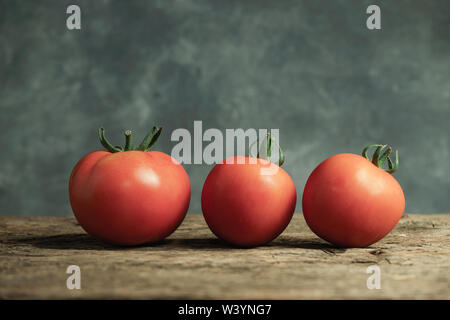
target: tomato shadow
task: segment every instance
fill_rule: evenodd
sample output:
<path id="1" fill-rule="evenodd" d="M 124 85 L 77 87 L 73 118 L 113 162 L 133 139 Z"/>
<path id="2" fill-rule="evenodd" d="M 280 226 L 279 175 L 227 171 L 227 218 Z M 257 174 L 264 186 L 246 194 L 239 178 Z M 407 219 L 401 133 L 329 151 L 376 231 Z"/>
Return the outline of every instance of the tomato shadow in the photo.
<path id="1" fill-rule="evenodd" d="M 230 250 L 234 249 L 236 250 L 267 249 L 286 248 L 314 250 L 320 250 L 332 255 L 343 253 L 348 249 L 346 248 L 338 247 L 319 239 L 304 239 L 306 240 L 295 238 L 279 238 L 264 245 L 247 247 L 234 245 L 226 242 L 218 238 L 187 238 L 183 239 L 166 239 L 168 247 L 187 249 L 206 250 L 213 249 L 215 250 L 219 249 Z"/>
<path id="2" fill-rule="evenodd" d="M 114 246 L 100 241 L 92 237 L 87 234 L 83 234 L 67 234 L 48 236 L 31 237 L 15 239 L 9 239 L 7 243 L 18 245 L 29 245 L 33 246 L 37 248 L 48 249 L 71 250 L 115 250 L 126 249 L 126 247 Z"/>
<path id="3" fill-rule="evenodd" d="M 329 243 L 320 239 L 300 239 L 292 237 L 287 238 L 279 238 L 273 241 L 266 245 L 266 246 L 274 248 L 294 248 L 312 250 L 320 250 L 331 255 L 334 255 L 340 253 L 344 253 L 348 248 L 339 247 Z"/>
<path id="4" fill-rule="evenodd" d="M 227 243 L 220 239 L 211 237 L 212 238 L 182 238 L 166 239 L 170 247 L 175 248 L 186 249 L 205 250 L 215 249 L 214 250 L 220 249 L 224 249 L 224 250 L 228 249 L 238 248 Z"/>
<path id="5" fill-rule="evenodd" d="M 134 246 L 122 246 L 109 244 L 96 239 L 85 233 L 75 233 L 71 234 L 66 234 L 47 236 L 36 236 L 23 238 L 7 239 L 8 244 L 19 245 L 29 245 L 37 248 L 46 249 L 69 250 L 108 250 L 112 251 L 131 250 L 174 250 L 178 249 L 207 250 L 236 250 L 288 248 L 293 248 L 313 250 L 321 250 L 331 255 L 345 252 L 347 249 L 334 246 L 319 239 L 300 239 L 291 237 L 287 238 L 279 238 L 265 245 L 253 247 L 242 247 L 230 244 L 218 238 L 213 237 L 207 238 L 168 238 L 154 243 L 150 243 Z"/>
<path id="6" fill-rule="evenodd" d="M 109 244 L 96 239 L 85 233 L 68 234 L 48 236 L 40 236 L 12 239 L 8 239 L 8 244 L 17 245 L 29 245 L 37 248 L 46 249 L 69 250 L 109 250 L 113 251 L 142 249 L 174 249 L 178 248 L 191 249 L 228 249 L 233 248 L 224 242 L 218 239 L 212 238 L 166 239 L 153 243 L 148 243 L 140 245 L 130 246 L 122 246 Z"/>

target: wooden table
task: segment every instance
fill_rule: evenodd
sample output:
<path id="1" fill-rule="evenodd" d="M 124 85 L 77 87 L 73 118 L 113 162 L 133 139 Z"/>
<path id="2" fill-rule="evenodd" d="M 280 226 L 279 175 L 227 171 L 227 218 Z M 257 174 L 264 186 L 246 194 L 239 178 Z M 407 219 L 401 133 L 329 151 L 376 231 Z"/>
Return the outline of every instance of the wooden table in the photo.
<path id="1" fill-rule="evenodd" d="M 87 235 L 72 217 L 0 217 L 0 298 L 9 299 L 123 298 L 130 299 L 379 299 L 450 299 L 450 215 L 405 215 L 392 233 L 375 245 L 362 249 L 343 249 L 334 247 L 316 237 L 307 227 L 301 214 L 296 214 L 285 232 L 276 240 L 266 246 L 250 249 L 242 249 L 230 247 L 214 237 L 207 227 L 201 215 L 189 215 L 174 234 L 159 244 L 128 248 L 115 247 L 103 244 Z M 78 265 L 81 270 L 81 290 L 69 290 L 66 286 L 67 275 L 66 270 L 69 265 Z M 381 273 L 381 289 L 368 290 L 366 282 L 369 276 L 366 269 L 372 265 L 379 265 Z"/>

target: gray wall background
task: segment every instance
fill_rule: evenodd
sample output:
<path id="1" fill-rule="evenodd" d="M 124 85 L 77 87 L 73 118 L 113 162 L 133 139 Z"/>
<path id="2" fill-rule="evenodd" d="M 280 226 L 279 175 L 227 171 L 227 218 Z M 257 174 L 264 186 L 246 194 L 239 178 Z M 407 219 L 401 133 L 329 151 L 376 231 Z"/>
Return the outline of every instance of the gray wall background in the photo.
<path id="1" fill-rule="evenodd" d="M 156 149 L 169 153 L 174 144 L 169 140 L 172 130 L 183 127 L 192 130 L 194 120 L 203 120 L 203 128 L 280 128 L 280 140 L 288 157 L 284 167 L 292 176 L 298 191 L 297 211 L 301 211 L 301 194 L 308 175 L 326 157 L 342 152 L 358 153 L 368 143 L 389 143 L 400 152 L 400 169 L 395 175 L 405 191 L 408 212 L 419 213 L 450 212 L 449 146 L 450 94 L 450 1 L 335 1 L 186 1 L 52 1 L 0 1 L 0 215 L 72 215 L 66 190 L 71 168 L 83 155 L 100 147 L 97 138 L 97 126 L 103 124 L 111 140 L 122 143 L 124 129 L 133 129 L 140 139 L 155 123 L 164 126 L 164 131 Z M 200 198 L 202 185 L 211 167 L 206 165 L 186 165 L 192 184 L 191 213 L 201 213 Z M 382 31 L 366 30 L 366 9 L 369 4 L 379 4 L 382 10 Z M 82 31 L 66 30 L 66 9 L 69 4 L 79 4 L 82 11 Z"/>

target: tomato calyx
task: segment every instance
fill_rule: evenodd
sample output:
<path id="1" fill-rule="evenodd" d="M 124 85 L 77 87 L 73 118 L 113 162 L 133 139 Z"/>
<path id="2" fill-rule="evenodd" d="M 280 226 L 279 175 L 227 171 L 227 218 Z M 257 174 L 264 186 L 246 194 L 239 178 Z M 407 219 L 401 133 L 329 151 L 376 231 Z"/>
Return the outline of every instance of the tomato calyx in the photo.
<path id="1" fill-rule="evenodd" d="M 399 164 L 398 150 L 396 150 L 395 155 L 395 165 L 389 156 L 393 151 L 391 147 L 387 145 L 376 144 L 372 144 L 365 147 L 362 152 L 362 156 L 366 158 L 366 159 L 370 161 L 379 168 L 391 174 L 398 170 Z M 367 153 L 371 148 L 376 148 L 372 156 L 372 159 L 370 159 Z M 387 159 L 388 169 L 384 169 L 383 166 Z M 382 154 L 383 148 L 385 150 Z"/>
<path id="2" fill-rule="evenodd" d="M 273 137 L 272 139 L 271 133 L 272 132 L 268 131 L 264 140 L 261 144 L 256 156 L 256 158 L 260 158 L 269 161 L 272 155 L 272 151 L 273 145 L 275 145 L 279 151 L 279 155 L 278 166 L 281 167 L 285 161 L 285 156 L 283 151 L 279 145 Z M 257 141 L 255 141 L 250 147 L 250 155 L 253 156 L 252 152 L 251 154 L 251 149 L 253 145 L 257 143 Z"/>
<path id="3" fill-rule="evenodd" d="M 115 146 L 109 142 L 105 135 L 105 130 L 103 127 L 99 127 L 98 133 L 99 139 L 104 148 L 108 151 L 112 153 L 137 150 L 138 151 L 149 151 L 156 142 L 161 134 L 162 128 L 154 126 L 151 131 L 147 134 L 141 143 L 137 148 L 134 148 L 132 140 L 132 134 L 131 130 L 127 130 L 124 132 L 125 138 L 125 146 Z"/>

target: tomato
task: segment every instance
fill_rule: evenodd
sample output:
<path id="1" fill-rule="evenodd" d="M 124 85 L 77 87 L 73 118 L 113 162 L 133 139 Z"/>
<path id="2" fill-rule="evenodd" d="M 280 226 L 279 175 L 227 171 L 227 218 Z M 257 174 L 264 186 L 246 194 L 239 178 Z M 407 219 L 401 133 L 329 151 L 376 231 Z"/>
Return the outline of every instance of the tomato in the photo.
<path id="1" fill-rule="evenodd" d="M 267 160 L 240 156 L 236 156 L 216 165 L 209 174 L 204 184 L 202 193 L 201 202 L 204 217 L 211 231 L 218 237 L 225 241 L 238 246 L 249 247 L 265 244 L 276 238 L 288 225 L 293 215 L 296 203 L 296 190 L 292 180 L 286 171 Z M 271 164 L 276 169 L 269 174 L 264 172 Z"/>
<path id="2" fill-rule="evenodd" d="M 147 151 L 156 140 L 161 130 L 156 128 L 152 132 L 135 151 L 130 144 L 131 132 L 127 132 L 127 143 L 126 148 L 114 147 L 105 139 L 102 127 L 99 132 L 102 143 L 107 147 L 108 151 L 95 151 L 84 156 L 76 165 L 71 174 L 69 185 L 70 202 L 75 216 L 82 228 L 92 236 L 105 242 L 121 245 L 135 245 L 158 241 L 168 236 L 180 225 L 184 218 L 190 202 L 190 184 L 188 176 L 184 168 L 169 155 L 156 151 Z"/>
<path id="3" fill-rule="evenodd" d="M 380 156 L 384 145 L 369 145 L 363 152 L 364 157 L 353 154 L 340 154 L 332 156 L 324 161 L 313 171 L 308 179 L 304 189 L 302 204 L 304 217 L 308 225 L 315 234 L 327 241 L 341 247 L 366 247 L 378 241 L 387 235 L 396 225 L 404 212 L 405 200 L 402 188 L 392 174 L 398 167 L 398 154 L 397 154 L 395 167 L 388 155 L 393 151 L 390 147 Z M 371 163 L 367 156 L 367 150 L 372 147 L 377 147 Z M 388 171 L 382 168 L 387 159 L 389 166 Z"/>

